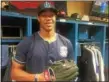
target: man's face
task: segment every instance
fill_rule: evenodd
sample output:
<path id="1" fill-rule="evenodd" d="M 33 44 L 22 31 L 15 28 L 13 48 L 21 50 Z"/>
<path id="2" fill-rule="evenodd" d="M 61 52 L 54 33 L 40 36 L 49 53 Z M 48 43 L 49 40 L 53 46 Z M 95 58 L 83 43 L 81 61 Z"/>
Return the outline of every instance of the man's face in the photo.
<path id="1" fill-rule="evenodd" d="M 38 16 L 38 20 L 40 24 L 40 28 L 46 31 L 50 31 L 54 29 L 55 29 L 56 18 L 56 14 L 53 12 L 49 10 L 47 10 L 43 12 Z"/>

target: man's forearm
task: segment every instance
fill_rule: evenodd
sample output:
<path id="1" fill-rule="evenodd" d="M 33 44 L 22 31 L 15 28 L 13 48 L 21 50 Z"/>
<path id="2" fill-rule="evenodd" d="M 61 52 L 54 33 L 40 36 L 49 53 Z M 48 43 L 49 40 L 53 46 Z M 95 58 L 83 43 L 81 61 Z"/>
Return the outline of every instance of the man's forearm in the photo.
<path id="1" fill-rule="evenodd" d="M 11 71 L 11 76 L 12 80 L 19 81 L 34 81 L 35 79 L 35 74 L 31 74 L 19 69 L 15 70 L 17 69 L 15 69 Z"/>

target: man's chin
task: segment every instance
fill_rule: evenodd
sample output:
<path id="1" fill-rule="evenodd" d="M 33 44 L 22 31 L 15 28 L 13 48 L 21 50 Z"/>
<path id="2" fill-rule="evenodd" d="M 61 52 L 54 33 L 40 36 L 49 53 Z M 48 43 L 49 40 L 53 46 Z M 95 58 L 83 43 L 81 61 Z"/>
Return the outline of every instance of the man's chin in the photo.
<path id="1" fill-rule="evenodd" d="M 52 31 L 52 29 L 46 29 L 47 33 L 48 32 Z"/>
<path id="2" fill-rule="evenodd" d="M 54 29 L 51 27 L 46 28 L 47 31 L 52 31 Z"/>
<path id="3" fill-rule="evenodd" d="M 43 28 L 44 30 L 48 31 L 48 32 L 53 30 L 53 27 L 51 26 L 45 26 L 47 27 Z"/>

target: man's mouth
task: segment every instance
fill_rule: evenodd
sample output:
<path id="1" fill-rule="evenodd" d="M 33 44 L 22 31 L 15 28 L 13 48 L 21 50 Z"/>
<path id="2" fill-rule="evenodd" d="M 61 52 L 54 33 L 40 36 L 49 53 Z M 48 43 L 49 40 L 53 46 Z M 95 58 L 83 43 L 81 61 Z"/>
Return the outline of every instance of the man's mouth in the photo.
<path id="1" fill-rule="evenodd" d="M 51 23 L 46 23 L 47 26 L 51 26 L 53 24 Z"/>
<path id="2" fill-rule="evenodd" d="M 47 24 L 53 24 L 51 23 L 44 23 Z"/>

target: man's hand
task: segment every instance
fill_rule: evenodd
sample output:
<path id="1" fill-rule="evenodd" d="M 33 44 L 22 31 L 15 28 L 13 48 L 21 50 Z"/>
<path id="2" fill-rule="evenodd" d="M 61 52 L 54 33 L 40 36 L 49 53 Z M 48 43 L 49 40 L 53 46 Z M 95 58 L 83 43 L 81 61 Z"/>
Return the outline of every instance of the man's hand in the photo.
<path id="1" fill-rule="evenodd" d="M 42 73 L 38 74 L 36 74 L 36 77 L 38 82 L 43 81 L 50 81 L 48 82 L 52 81 L 55 81 L 56 80 L 55 76 L 50 73 L 51 72 L 53 71 L 51 71 L 46 70 Z"/>

